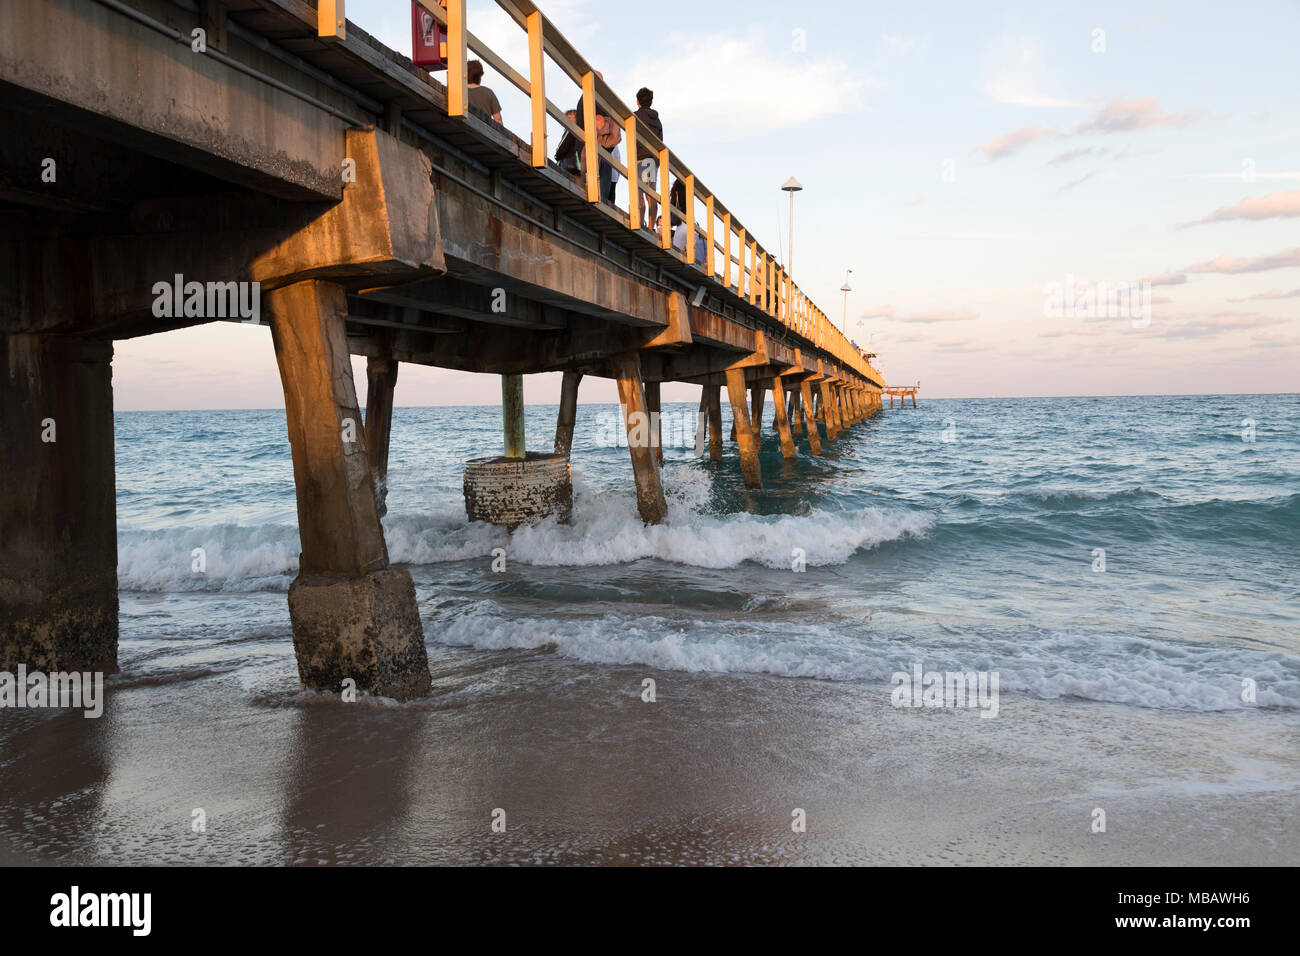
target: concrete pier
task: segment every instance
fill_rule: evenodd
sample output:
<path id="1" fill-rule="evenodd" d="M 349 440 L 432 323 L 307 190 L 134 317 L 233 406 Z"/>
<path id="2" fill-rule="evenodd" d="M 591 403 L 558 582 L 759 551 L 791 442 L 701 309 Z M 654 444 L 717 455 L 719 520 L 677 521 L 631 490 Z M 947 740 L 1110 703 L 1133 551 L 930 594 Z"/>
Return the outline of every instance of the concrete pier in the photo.
<path id="1" fill-rule="evenodd" d="M 653 446 L 653 431 L 646 401 L 640 358 L 635 352 L 616 357 L 613 363 L 633 467 L 639 515 L 645 524 L 660 524 L 667 516 L 667 506 L 661 483 L 659 465 Z"/>
<path id="2" fill-rule="evenodd" d="M 580 372 L 570 370 L 563 372 L 560 405 L 557 417 L 557 424 L 554 445 L 554 453 L 568 459 L 571 453 L 574 430 L 576 422 L 576 409 L 579 386 L 583 376 Z"/>
<path id="3" fill-rule="evenodd" d="M 111 374 L 112 343 L 51 332 L 47 334 L 0 334 L 0 670 L 13 671 L 20 662 L 32 670 L 117 672 L 118 620 L 116 515 Z"/>
<path id="4" fill-rule="evenodd" d="M 759 489 L 762 409 L 770 388 L 781 455 L 822 454 L 821 420 L 828 439 L 879 410 L 884 378 L 782 270 L 755 232 L 634 114 L 538 9 L 504 0 L 532 44 L 528 75 L 502 75 L 533 98 L 533 111 L 502 126 L 467 110 L 463 75 L 429 80 L 355 24 L 321 24 L 314 3 L 288 0 L 194 6 L 180 0 L 22 0 L 0 30 L 0 443 L 0 666 L 112 670 L 117 666 L 116 540 L 111 368 L 112 342 L 222 320 L 269 325 L 284 390 L 297 496 L 302 561 L 288 600 L 301 686 L 334 692 L 349 678 L 361 689 L 403 699 L 428 693 L 430 682 L 413 587 L 407 572 L 390 567 L 383 528 L 399 363 L 501 376 L 504 456 L 465 465 L 466 516 L 512 527 L 545 515 L 568 520 L 578 385 L 585 375 L 614 379 L 622 402 L 640 518 L 650 525 L 666 520 L 660 412 L 663 382 L 698 383 L 710 461 L 723 460 L 721 388 L 726 386 L 744 484 Z M 718 251 L 699 262 L 641 226 L 635 189 L 625 210 L 600 201 L 592 142 L 587 181 L 580 183 L 551 165 L 546 116 L 556 114 L 538 70 L 557 70 L 624 129 L 627 150 L 658 156 L 663 174 L 685 182 L 696 226 Z M 563 373 L 553 452 L 526 451 L 523 375 Z M 493 59 L 460 16 L 447 30 L 448 47 Z M 214 57 L 178 51 L 176 38 L 209 23 Z M 351 372 L 351 356 L 367 358 L 364 422 Z"/>
<path id="5" fill-rule="evenodd" d="M 375 485 L 377 511 L 381 518 L 386 514 L 387 480 L 392 418 L 395 387 L 398 375 L 398 363 L 392 358 L 374 357 L 367 360 L 367 394 L 365 416 L 365 442 Z"/>
<path id="6" fill-rule="evenodd" d="M 727 388 L 735 426 L 735 438 L 738 448 L 745 486 L 752 489 L 762 488 L 761 468 L 758 458 L 757 438 L 751 422 L 745 394 L 745 376 L 743 368 L 731 368 L 725 372 Z"/>
<path id="7" fill-rule="evenodd" d="M 821 457 L 822 453 L 819 430 L 815 417 L 812 388 L 808 380 L 804 379 L 800 385 L 800 402 L 799 406 L 808 440 L 811 453 L 815 456 Z"/>
<path id="8" fill-rule="evenodd" d="M 775 425 L 778 432 L 783 457 L 788 460 L 796 458 L 797 454 L 787 415 L 787 408 L 786 399 L 780 375 L 773 377 L 772 390 L 773 394 Z"/>
<path id="9" fill-rule="evenodd" d="M 410 573 L 391 568 L 377 509 L 373 475 L 354 389 L 345 328 L 346 292 L 339 284 L 305 280 L 266 294 L 276 355 L 282 379 L 297 494 L 301 551 L 299 575 L 290 587 L 289 604 L 301 684 L 304 688 L 339 692 L 345 679 L 355 680 L 357 689 L 402 700 L 427 694 L 432 685 Z"/>

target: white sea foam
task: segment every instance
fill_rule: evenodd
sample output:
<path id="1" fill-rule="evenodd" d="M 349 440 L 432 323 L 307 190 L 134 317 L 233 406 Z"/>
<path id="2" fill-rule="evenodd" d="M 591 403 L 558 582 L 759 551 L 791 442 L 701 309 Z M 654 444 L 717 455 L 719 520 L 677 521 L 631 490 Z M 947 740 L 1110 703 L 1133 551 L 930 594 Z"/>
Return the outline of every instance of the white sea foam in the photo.
<path id="1" fill-rule="evenodd" d="M 871 507 L 855 511 L 813 512 L 804 516 L 709 515 L 710 477 L 697 469 L 677 466 L 664 472 L 670 515 L 665 525 L 645 527 L 637 514 L 634 494 L 591 491 L 576 474 L 573 523 L 561 526 L 552 519 L 518 529 L 513 535 L 493 525 L 467 522 L 459 502 L 429 514 L 389 513 L 384 526 L 391 561 L 400 564 L 424 565 L 486 557 L 497 547 L 506 547 L 513 562 L 541 566 L 591 566 L 619 564 L 649 558 L 705 568 L 728 568 L 750 560 L 771 567 L 790 567 L 793 548 L 803 549 L 807 566 L 844 564 L 856 551 L 911 535 L 924 535 L 933 522 L 925 513 Z M 286 589 L 297 569 L 299 546 L 296 527 L 277 525 L 255 527 L 224 525 L 212 528 L 122 532 L 119 539 L 119 583 L 127 590 L 160 591 Z M 205 548 L 206 572 L 194 572 L 192 550 Z"/>
<path id="2" fill-rule="evenodd" d="M 693 468 L 670 468 L 664 475 L 670 505 L 666 524 L 646 527 L 638 516 L 633 494 L 588 491 L 576 475 L 573 523 L 562 526 L 551 520 L 519 528 L 511 535 L 496 527 L 426 516 L 393 518 L 386 529 L 391 557 L 401 563 L 425 564 L 486 556 L 495 547 L 507 547 L 512 561 L 539 566 L 592 566 L 617 564 L 650 558 L 704 568 L 730 568 L 749 560 L 772 568 L 791 567 L 793 548 L 802 549 L 807 566 L 843 564 L 857 551 L 900 538 L 925 534 L 934 521 L 923 513 L 870 507 L 858 510 L 789 515 L 710 514 L 705 510 L 710 492 L 709 476 Z"/>
<path id="3" fill-rule="evenodd" d="M 486 650 L 525 649 L 553 646 L 558 653 L 587 663 L 640 665 L 667 670 L 882 682 L 920 660 L 928 670 L 998 670 L 1002 689 L 1045 699 L 1068 697 L 1162 709 L 1218 711 L 1259 707 L 1300 708 L 1300 662 L 1283 654 L 1197 645 L 1179 645 L 1141 639 L 1140 653 L 1135 655 L 1134 639 L 1113 636 L 1050 634 L 986 637 L 967 643 L 865 632 L 848 623 L 822 624 L 744 620 L 692 620 L 612 613 L 587 619 L 522 617 L 487 599 L 429 623 L 425 631 L 434 642 Z M 1244 676 L 1258 682 L 1258 702 L 1249 705 L 1240 699 Z"/>
<path id="4" fill-rule="evenodd" d="M 297 527 L 278 525 L 251 526 L 221 525 L 207 528 L 182 528 L 159 531 L 123 531 L 119 533 L 118 562 L 119 586 L 126 590 L 154 592 L 211 590 L 234 591 L 286 590 L 297 569 L 299 547 Z M 203 571 L 196 571 L 194 549 L 202 548 Z"/>

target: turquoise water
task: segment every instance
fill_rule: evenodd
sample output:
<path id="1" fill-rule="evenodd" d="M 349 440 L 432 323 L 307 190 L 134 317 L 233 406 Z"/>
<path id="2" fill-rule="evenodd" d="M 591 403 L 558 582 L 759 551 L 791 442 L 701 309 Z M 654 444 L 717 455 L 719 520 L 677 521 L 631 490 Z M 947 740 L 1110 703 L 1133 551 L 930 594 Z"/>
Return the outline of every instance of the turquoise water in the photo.
<path id="1" fill-rule="evenodd" d="M 668 670 L 878 683 L 918 661 L 933 669 L 997 670 L 1003 694 L 1113 702 L 1135 707 L 1186 711 L 1295 710 L 1300 695 L 1300 395 L 967 400 L 922 400 L 918 409 L 888 410 L 826 445 L 827 457 L 814 460 L 800 437 L 798 461 L 782 461 L 768 406 L 762 447 L 763 491 L 744 490 L 733 444 L 717 464 L 693 455 L 696 404 L 665 405 L 665 485 L 671 513 L 667 525 L 646 529 L 637 518 L 630 463 L 613 406 L 580 405 L 572 458 L 576 498 L 573 524 L 543 523 L 514 533 L 466 522 L 461 489 L 463 461 L 500 452 L 500 409 L 488 407 L 398 408 L 394 415 L 386 534 L 392 559 L 413 572 L 434 671 L 470 666 L 482 651 L 529 653 L 542 647 L 573 675 L 613 664 L 641 664 Z M 294 488 L 283 411 L 118 412 L 116 421 L 123 676 L 229 674 L 262 692 L 292 652 L 285 592 L 296 571 L 298 547 Z M 529 448 L 550 451 L 556 408 L 528 409 Z M 507 571 L 492 572 L 492 549 L 506 548 Z M 1257 703 L 1240 699 L 1246 677 L 1257 683 Z M 193 548 L 206 552 L 206 571 L 193 571 Z"/>

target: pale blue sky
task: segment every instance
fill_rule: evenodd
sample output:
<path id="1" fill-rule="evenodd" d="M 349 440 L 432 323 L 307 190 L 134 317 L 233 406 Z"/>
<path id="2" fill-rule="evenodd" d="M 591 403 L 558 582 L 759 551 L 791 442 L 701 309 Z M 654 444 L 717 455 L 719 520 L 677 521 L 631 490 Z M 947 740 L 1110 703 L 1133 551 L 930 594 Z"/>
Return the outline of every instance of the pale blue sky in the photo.
<path id="1" fill-rule="evenodd" d="M 923 381 L 923 396 L 1300 391 L 1300 7 L 1295 3 L 977 4 L 804 2 L 793 21 L 782 17 L 790 3 L 663 0 L 654 4 L 541 0 L 540 6 L 629 103 L 641 84 L 654 88 L 668 143 L 771 249 L 785 248 L 786 200 L 778 187 L 792 174 L 804 184 L 795 212 L 795 278 L 829 315 L 840 318 L 845 269 L 853 269 L 848 332 L 862 344 L 871 339 L 891 382 Z M 221 325 L 119 344 L 115 380 L 118 408 L 263 407 L 283 404 L 266 329 Z M 1122 281 L 1158 277 L 1150 324 L 1045 317 L 1045 284 Z M 495 378 L 408 367 L 398 387 L 399 405 L 499 401 Z M 349 20 L 409 54 L 409 4 L 401 0 L 347 0 Z M 525 37 L 491 0 L 469 0 L 469 27 L 524 72 Z M 491 72 L 485 80 L 502 98 L 506 124 L 526 136 L 524 99 Z M 533 376 L 527 382 L 528 401 L 555 401 L 556 376 Z M 584 384 L 583 400 L 613 400 L 613 386 Z M 577 96 L 548 76 L 548 94 L 563 106 Z M 699 390 L 679 385 L 664 397 L 693 400 Z"/>

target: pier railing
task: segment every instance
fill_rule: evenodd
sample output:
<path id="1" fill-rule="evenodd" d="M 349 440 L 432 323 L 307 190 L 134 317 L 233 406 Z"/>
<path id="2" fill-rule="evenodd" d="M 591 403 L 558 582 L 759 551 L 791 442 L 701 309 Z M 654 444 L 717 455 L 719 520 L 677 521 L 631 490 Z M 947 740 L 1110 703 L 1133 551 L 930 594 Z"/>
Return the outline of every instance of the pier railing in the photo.
<path id="1" fill-rule="evenodd" d="M 448 116 L 464 116 L 468 109 L 467 61 L 471 52 L 530 100 L 531 166 L 544 169 L 548 164 L 548 117 L 575 136 L 583 152 L 583 184 L 588 202 L 600 205 L 599 161 L 604 160 L 628 182 L 625 227 L 716 282 L 858 374 L 879 381 L 879 375 L 821 309 L 796 284 L 786 270 L 731 209 L 664 142 L 636 118 L 634 114 L 531 0 L 495 0 L 499 7 L 527 34 L 529 57 L 526 77 L 472 32 L 467 21 L 467 0 L 414 0 L 440 24 L 446 39 Z M 547 96 L 545 73 L 549 61 L 582 91 L 582 124 L 576 123 Z M 596 135 L 598 110 L 622 126 L 627 144 L 626 164 L 600 145 Z M 324 37 L 344 35 L 343 0 L 318 0 L 319 33 Z M 687 240 L 684 251 L 674 248 L 672 230 L 673 213 L 692 226 L 692 236 L 705 239 L 704 262 L 697 261 L 696 242 Z M 655 187 L 639 182 L 636 157 L 645 154 L 656 158 L 660 177 Z M 641 195 L 656 201 L 661 211 L 660 224 L 641 222 Z M 671 179 L 680 179 L 685 191 L 685 209 L 670 203 Z M 702 204 L 703 226 L 697 213 Z"/>

